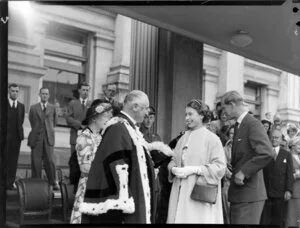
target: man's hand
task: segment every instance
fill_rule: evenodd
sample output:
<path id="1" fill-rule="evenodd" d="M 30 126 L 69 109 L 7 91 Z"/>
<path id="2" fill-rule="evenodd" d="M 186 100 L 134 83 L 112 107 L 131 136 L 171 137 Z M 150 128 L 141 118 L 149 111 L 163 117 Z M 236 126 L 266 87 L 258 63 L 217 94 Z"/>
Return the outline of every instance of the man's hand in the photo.
<path id="1" fill-rule="evenodd" d="M 291 192 L 287 191 L 286 191 L 284 195 L 284 199 L 285 201 L 289 201 L 291 197 Z"/>
<path id="2" fill-rule="evenodd" d="M 239 172 L 235 174 L 234 178 L 234 182 L 238 185 L 244 185 L 244 182 L 245 176 L 242 171 L 239 171 Z"/>

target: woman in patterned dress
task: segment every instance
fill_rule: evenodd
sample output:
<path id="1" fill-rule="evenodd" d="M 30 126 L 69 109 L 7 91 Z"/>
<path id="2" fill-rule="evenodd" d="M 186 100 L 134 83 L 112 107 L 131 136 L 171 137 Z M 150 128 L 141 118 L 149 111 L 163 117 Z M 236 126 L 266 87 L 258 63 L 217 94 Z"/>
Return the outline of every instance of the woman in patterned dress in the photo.
<path id="1" fill-rule="evenodd" d="M 80 204 L 83 200 L 86 189 L 86 185 L 90 168 L 96 152 L 102 138 L 100 132 L 104 128 L 105 124 L 112 116 L 112 109 L 111 104 L 100 101 L 98 102 L 93 102 L 92 106 L 87 110 L 86 119 L 81 123 L 86 126 L 87 126 L 82 132 L 77 139 L 76 149 L 78 161 L 81 173 L 80 179 L 78 184 L 78 188 L 76 194 L 73 208 L 70 221 L 71 224 L 80 224 L 81 222 L 82 215 L 79 209 Z"/>

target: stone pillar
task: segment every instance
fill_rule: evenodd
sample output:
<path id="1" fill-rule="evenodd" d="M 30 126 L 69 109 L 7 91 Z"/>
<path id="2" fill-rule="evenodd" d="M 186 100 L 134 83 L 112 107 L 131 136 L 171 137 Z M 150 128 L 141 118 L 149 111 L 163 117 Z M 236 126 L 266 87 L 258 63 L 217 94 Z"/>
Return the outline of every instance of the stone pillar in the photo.
<path id="1" fill-rule="evenodd" d="M 91 86 L 93 89 L 92 93 L 95 99 L 96 97 L 100 98 L 103 92 L 102 87 L 102 86 L 106 84 L 107 80 L 107 76 L 109 72 L 109 69 L 112 63 L 113 58 L 114 42 L 114 38 L 103 34 L 97 33 L 94 37 L 94 41 L 90 43 L 92 44 L 90 45 L 94 45 L 94 50 L 90 53 L 92 58 L 95 61 L 91 62 L 89 78 L 89 83 L 93 86 Z"/>
<path id="2" fill-rule="evenodd" d="M 262 92 L 262 97 L 266 98 L 262 101 L 262 105 L 261 116 L 263 120 L 265 117 L 265 113 L 267 112 L 271 112 L 272 114 L 272 116 L 277 112 L 279 104 L 279 89 L 276 87 L 271 86 L 267 86 L 264 90 L 264 95 Z"/>
<path id="3" fill-rule="evenodd" d="M 130 66 L 131 42 L 131 32 L 132 20 L 129 18 L 121 15 L 117 15 L 115 25 L 115 38 L 113 58 L 112 63 L 109 74 L 108 74 L 106 83 L 105 87 L 109 84 L 117 84 L 118 97 L 115 99 L 122 102 L 124 98 L 129 91 L 130 71 L 129 72 Z"/>
<path id="4" fill-rule="evenodd" d="M 300 122 L 300 80 L 299 76 L 294 75 L 286 72 L 284 72 L 283 74 L 282 72 L 282 77 L 280 86 L 281 86 L 280 94 L 280 98 L 279 111 L 284 122 Z"/>
<path id="5" fill-rule="evenodd" d="M 217 96 L 218 97 L 222 96 L 225 92 L 232 90 L 236 90 L 237 91 L 242 95 L 244 94 L 244 57 L 225 51 L 223 51 L 221 56 L 220 63 L 220 67 L 219 88 L 219 92 Z"/>

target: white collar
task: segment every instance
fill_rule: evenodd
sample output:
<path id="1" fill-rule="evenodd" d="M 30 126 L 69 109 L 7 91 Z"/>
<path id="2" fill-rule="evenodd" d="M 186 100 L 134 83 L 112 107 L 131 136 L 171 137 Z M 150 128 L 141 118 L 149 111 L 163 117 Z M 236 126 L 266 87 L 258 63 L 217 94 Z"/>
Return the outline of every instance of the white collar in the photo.
<path id="1" fill-rule="evenodd" d="M 122 110 L 121 113 L 128 117 L 130 121 L 132 121 L 133 124 L 136 125 L 136 121 L 128 114 Z"/>
<path id="2" fill-rule="evenodd" d="M 273 147 L 273 148 L 275 151 L 277 155 L 278 155 L 278 154 L 280 150 L 280 146 L 276 146 L 278 147 Z"/>
<path id="3" fill-rule="evenodd" d="M 18 104 L 17 100 L 13 100 L 9 97 L 8 99 L 11 107 L 13 107 L 13 102 L 16 101 L 16 108 Z"/>
<path id="4" fill-rule="evenodd" d="M 42 108 L 43 111 L 43 103 L 41 101 L 40 104 Z M 47 103 L 46 101 L 45 106 L 47 109 L 48 102 Z"/>
<path id="5" fill-rule="evenodd" d="M 238 117 L 237 121 L 239 125 L 240 125 L 243 120 L 248 113 L 246 110 L 245 112 L 244 112 Z"/>
<path id="6" fill-rule="evenodd" d="M 81 105 L 84 100 L 84 104 L 85 106 L 88 99 L 82 99 L 81 97 L 79 98 L 80 100 Z"/>

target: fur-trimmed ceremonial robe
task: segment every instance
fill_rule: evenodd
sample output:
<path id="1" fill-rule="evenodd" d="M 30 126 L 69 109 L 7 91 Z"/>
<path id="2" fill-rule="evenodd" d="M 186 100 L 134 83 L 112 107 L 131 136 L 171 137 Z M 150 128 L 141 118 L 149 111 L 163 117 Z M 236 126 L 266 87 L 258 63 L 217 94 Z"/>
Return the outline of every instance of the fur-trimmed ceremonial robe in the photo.
<path id="1" fill-rule="evenodd" d="M 146 149 L 142 135 L 137 128 L 129 119 L 129 118 L 121 113 L 118 117 L 112 119 L 110 122 L 116 122 L 107 128 L 103 136 L 102 141 L 97 151 L 89 173 L 84 201 L 80 207 L 80 211 L 85 214 L 90 215 L 87 217 L 96 216 L 102 219 L 97 220 L 97 223 L 107 222 L 118 223 L 154 223 L 153 211 L 155 205 L 153 185 L 154 181 L 154 165 L 149 153 Z"/>

